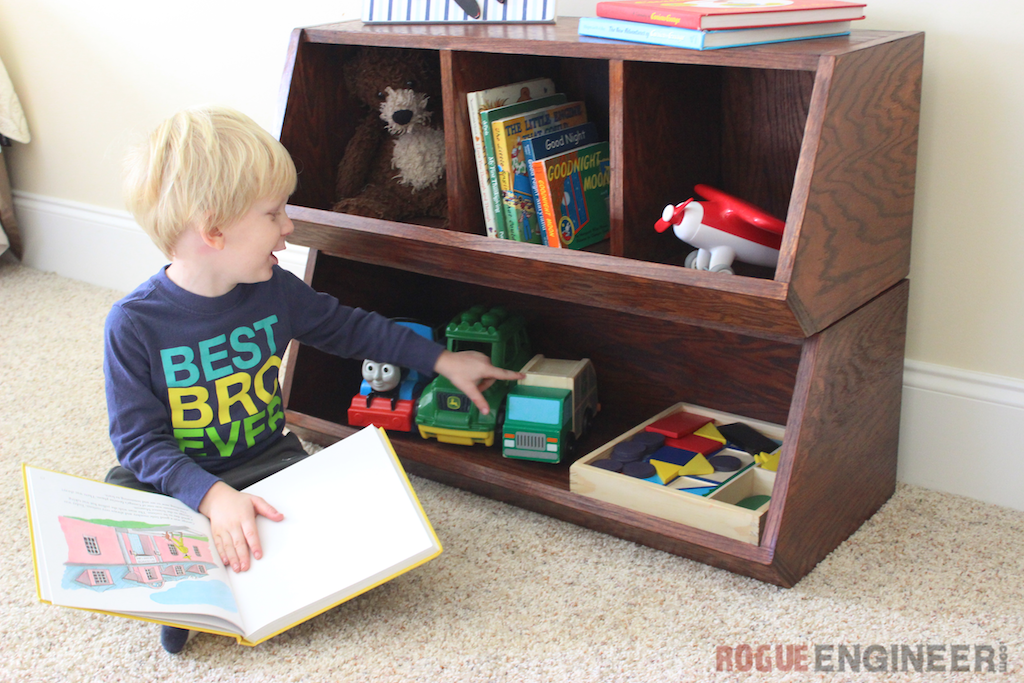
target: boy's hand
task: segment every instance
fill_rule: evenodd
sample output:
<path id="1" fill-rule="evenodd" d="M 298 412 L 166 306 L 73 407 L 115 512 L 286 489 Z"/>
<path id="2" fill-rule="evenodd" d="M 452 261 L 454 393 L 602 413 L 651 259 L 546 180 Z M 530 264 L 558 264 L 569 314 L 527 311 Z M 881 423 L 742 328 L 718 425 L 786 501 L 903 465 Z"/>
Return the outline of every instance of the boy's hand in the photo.
<path id="1" fill-rule="evenodd" d="M 257 560 L 261 558 L 262 552 L 256 526 L 256 515 L 262 515 L 273 521 L 281 521 L 285 517 L 262 498 L 237 491 L 222 481 L 218 481 L 209 490 L 200 503 L 199 512 L 210 518 L 214 544 L 223 562 L 237 572 L 246 571 L 249 567 L 249 552 Z"/>
<path id="2" fill-rule="evenodd" d="M 482 415 L 487 415 L 490 409 L 482 393 L 497 380 L 517 380 L 526 377 L 521 373 L 494 367 L 486 355 L 473 351 L 452 352 L 445 349 L 438 358 L 434 367 L 435 372 L 446 377 L 476 405 Z"/>

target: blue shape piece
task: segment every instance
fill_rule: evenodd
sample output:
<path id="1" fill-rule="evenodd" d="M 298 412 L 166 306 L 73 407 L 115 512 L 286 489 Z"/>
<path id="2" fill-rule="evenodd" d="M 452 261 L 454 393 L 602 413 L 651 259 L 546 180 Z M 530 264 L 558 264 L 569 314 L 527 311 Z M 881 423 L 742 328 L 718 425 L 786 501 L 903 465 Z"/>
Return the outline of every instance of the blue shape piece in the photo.
<path id="1" fill-rule="evenodd" d="M 734 472 L 740 470 L 742 466 L 741 460 L 735 456 L 729 455 L 717 455 L 709 458 L 709 462 L 714 468 L 716 472 Z"/>
<path id="2" fill-rule="evenodd" d="M 697 487 L 699 488 L 681 489 L 676 489 L 682 492 L 689 493 L 696 495 L 702 496 L 706 496 L 718 487 Z"/>
<path id="3" fill-rule="evenodd" d="M 652 432 L 643 431 L 636 434 L 630 441 L 643 444 L 646 450 L 646 454 L 648 455 L 656 451 L 660 448 L 664 446 L 665 438 L 663 434 Z"/>
<path id="4" fill-rule="evenodd" d="M 649 456 L 649 460 L 656 460 L 673 464 L 684 466 L 697 455 L 695 452 L 688 451 L 668 446 L 664 446 L 659 449 Z"/>
<path id="5" fill-rule="evenodd" d="M 661 473 L 657 473 L 643 479 L 661 486 L 666 486 L 678 478 L 675 476 L 671 476 L 667 481 L 663 479 Z M 649 463 L 653 465 L 653 463 Z"/>
<path id="6" fill-rule="evenodd" d="M 772 444 L 776 442 L 745 423 L 738 422 L 731 424 L 717 426 L 719 433 L 725 438 L 732 447 L 746 452 L 751 455 L 755 455 L 761 452 L 773 452 Z"/>
<path id="7" fill-rule="evenodd" d="M 640 461 L 635 461 L 624 464 L 622 473 L 635 478 L 644 479 L 648 479 L 652 477 L 656 477 L 656 468 L 648 462 Z"/>
<path id="8" fill-rule="evenodd" d="M 642 461 L 646 453 L 645 446 L 641 443 L 630 441 L 617 443 L 613 448 L 610 458 L 624 463 Z"/>

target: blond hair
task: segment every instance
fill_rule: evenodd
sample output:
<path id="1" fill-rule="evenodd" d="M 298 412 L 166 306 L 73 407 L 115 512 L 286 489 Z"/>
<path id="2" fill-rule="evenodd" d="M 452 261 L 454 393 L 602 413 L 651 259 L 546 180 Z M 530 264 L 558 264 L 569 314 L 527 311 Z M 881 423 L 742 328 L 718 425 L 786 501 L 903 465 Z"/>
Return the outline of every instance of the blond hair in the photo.
<path id="1" fill-rule="evenodd" d="M 246 115 L 226 107 L 199 107 L 183 110 L 165 121 L 150 135 L 148 141 L 130 152 L 125 161 L 124 193 L 126 205 L 139 224 L 165 255 L 171 259 L 177 240 L 185 230 L 192 228 L 207 232 L 214 228 L 225 228 L 240 218 L 259 200 L 293 193 L 296 185 L 296 171 L 293 161 L 284 146 Z"/>

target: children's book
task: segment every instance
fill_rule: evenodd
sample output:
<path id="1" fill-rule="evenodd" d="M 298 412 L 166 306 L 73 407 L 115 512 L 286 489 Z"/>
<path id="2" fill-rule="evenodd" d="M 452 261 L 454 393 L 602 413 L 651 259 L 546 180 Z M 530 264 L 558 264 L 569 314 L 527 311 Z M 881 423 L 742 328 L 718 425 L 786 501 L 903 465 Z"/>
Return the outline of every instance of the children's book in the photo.
<path id="1" fill-rule="evenodd" d="M 363 0 L 362 21 L 369 24 L 386 23 L 549 23 L 556 20 L 556 0 Z"/>
<path id="2" fill-rule="evenodd" d="M 532 162 L 538 190 L 538 211 L 543 214 L 546 244 L 551 247 L 577 249 L 591 245 L 607 237 L 610 223 L 608 204 L 610 185 L 610 159 L 608 142 L 599 142 Z"/>
<path id="3" fill-rule="evenodd" d="M 700 30 L 715 30 L 854 20 L 864 19 L 864 3 L 835 0 L 798 0 L 747 2 L 737 2 L 733 0 L 605 0 L 596 4 L 596 13 L 598 17 Z"/>
<path id="4" fill-rule="evenodd" d="M 522 141 L 523 154 L 534 202 L 538 229 L 542 243 L 547 243 L 543 212 L 539 211 L 537 182 L 533 166 L 534 161 L 590 144 L 594 143 L 599 141 L 595 123 L 586 123 L 553 133 L 532 138 L 527 138 Z"/>
<path id="5" fill-rule="evenodd" d="M 582 124 L 588 121 L 584 101 L 575 101 L 493 121 L 492 125 L 498 177 L 505 214 L 505 220 L 510 239 L 539 244 L 543 242 L 539 232 L 533 197 L 533 192 L 523 156 L 521 141 L 526 138 L 554 132 Z"/>
<path id="6" fill-rule="evenodd" d="M 385 433 L 374 427 L 368 427 L 244 490 L 270 502 L 285 518 L 277 523 L 260 516 L 256 520 L 264 557 L 252 561 L 248 571 L 236 573 L 226 569 L 216 551 L 208 519 L 172 497 L 138 491 L 25 465 L 23 471 L 39 599 L 47 603 L 134 618 L 234 637 L 242 644 L 253 646 L 436 557 L 443 550 Z"/>
<path id="7" fill-rule="evenodd" d="M 492 122 L 500 118 L 566 102 L 567 98 L 562 92 L 556 94 L 524 102 L 519 102 L 492 109 L 480 111 L 481 128 L 487 166 L 491 210 L 497 237 L 503 239 L 509 239 L 501 197 L 501 193 L 497 170 Z"/>
<path id="8" fill-rule="evenodd" d="M 555 94 L 554 82 L 548 78 L 541 78 L 467 93 L 467 101 L 483 209 L 487 236 L 498 237 L 491 203 L 490 186 L 480 116 L 481 111 L 496 108 L 510 104 L 533 100 Z"/>
<path id="9" fill-rule="evenodd" d="M 583 17 L 579 20 L 578 35 L 699 50 L 706 50 L 845 35 L 850 34 L 850 22 L 846 21 L 728 30 L 697 30 L 594 17 Z"/>

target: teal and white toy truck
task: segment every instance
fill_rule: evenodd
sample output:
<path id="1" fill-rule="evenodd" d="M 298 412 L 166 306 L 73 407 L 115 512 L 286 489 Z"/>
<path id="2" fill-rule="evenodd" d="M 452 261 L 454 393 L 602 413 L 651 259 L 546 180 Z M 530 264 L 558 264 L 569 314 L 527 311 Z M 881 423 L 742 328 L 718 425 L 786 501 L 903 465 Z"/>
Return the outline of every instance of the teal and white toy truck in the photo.
<path id="1" fill-rule="evenodd" d="M 593 365 L 589 359 L 575 360 L 548 359 L 538 353 L 521 370 L 527 376 L 511 389 L 507 397 L 503 431 L 503 457 L 557 463 L 574 454 L 577 441 L 587 431 L 592 420 L 599 410 L 596 375 Z"/>

